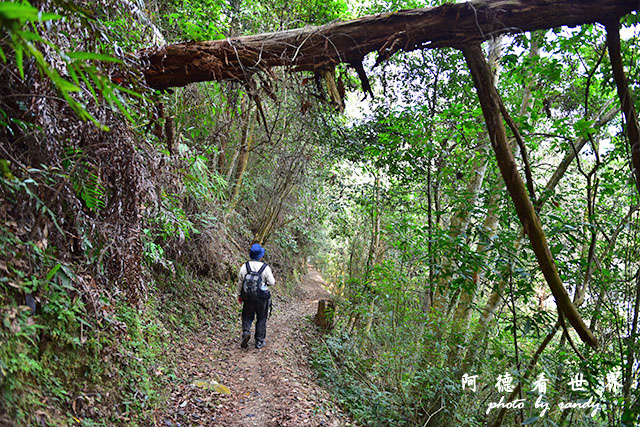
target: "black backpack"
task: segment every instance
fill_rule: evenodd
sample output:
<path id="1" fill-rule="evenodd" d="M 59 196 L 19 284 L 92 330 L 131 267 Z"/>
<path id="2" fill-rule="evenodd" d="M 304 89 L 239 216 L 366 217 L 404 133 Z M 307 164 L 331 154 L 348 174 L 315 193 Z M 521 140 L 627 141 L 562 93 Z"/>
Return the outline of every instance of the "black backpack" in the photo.
<path id="1" fill-rule="evenodd" d="M 247 272 L 245 276 L 243 281 L 242 292 L 242 299 L 249 301 L 256 301 L 260 293 L 261 288 L 262 284 L 262 272 L 266 269 L 267 265 L 265 262 L 258 271 L 252 271 L 249 262 L 246 262 L 246 268 Z"/>

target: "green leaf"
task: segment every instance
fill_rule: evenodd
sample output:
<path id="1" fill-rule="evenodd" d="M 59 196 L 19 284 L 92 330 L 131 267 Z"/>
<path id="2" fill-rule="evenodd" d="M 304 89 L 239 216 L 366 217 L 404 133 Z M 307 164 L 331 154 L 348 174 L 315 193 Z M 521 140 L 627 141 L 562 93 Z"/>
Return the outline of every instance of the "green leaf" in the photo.
<path id="1" fill-rule="evenodd" d="M 91 93 L 93 98 L 96 103 L 98 103 L 98 98 L 95 90 L 93 86 L 89 81 L 85 74 L 86 73 L 80 73 L 80 77 L 87 87 Z"/>
<path id="2" fill-rule="evenodd" d="M 537 421 L 538 421 L 539 417 L 538 416 L 534 416 L 534 417 L 529 418 L 522 423 L 522 425 L 528 425 L 532 424 Z"/>
<path id="3" fill-rule="evenodd" d="M 45 21 L 61 19 L 63 15 L 59 15 L 54 13 L 46 13 L 40 12 L 39 11 L 37 20 L 40 22 L 44 22 Z"/>
<path id="4" fill-rule="evenodd" d="M 54 80 L 55 85 L 57 86 L 60 91 L 65 92 L 79 92 L 82 90 L 77 86 L 75 85 L 61 77 L 57 76 Z"/>
<path id="5" fill-rule="evenodd" d="M 56 273 L 61 267 L 61 265 L 62 264 L 58 263 L 47 273 L 46 278 L 47 281 L 51 280 Z"/>
<path id="6" fill-rule="evenodd" d="M 31 31 L 17 31 L 16 34 L 17 34 L 24 39 L 28 41 L 30 41 L 41 42 L 46 43 L 39 34 L 36 33 Z"/>
<path id="7" fill-rule="evenodd" d="M 623 20 L 624 26 L 628 26 L 630 27 L 639 23 L 640 23 L 640 14 L 636 13 L 631 13 L 627 15 L 623 18 Z"/>
<path id="8" fill-rule="evenodd" d="M 32 19 L 37 18 L 38 14 L 38 9 L 30 5 L 22 3 L 6 2 L 2 2 L 0 5 L 0 15 L 5 19 L 17 19 L 21 20 Z"/>
<path id="9" fill-rule="evenodd" d="M 80 82 L 77 74 L 75 70 L 75 67 L 71 66 L 68 66 L 67 69 L 69 75 L 73 81 L 77 86 L 80 86 Z"/>
<path id="10" fill-rule="evenodd" d="M 128 94 L 139 98 L 143 98 L 143 94 L 140 93 L 133 90 L 131 90 L 120 85 L 113 83 L 111 85 L 114 89 Z"/>
<path id="11" fill-rule="evenodd" d="M 575 130 L 582 136 L 586 135 L 587 134 L 595 132 L 595 129 L 592 128 L 594 121 L 592 120 L 588 120 L 583 118 L 579 120 L 574 124 L 574 126 Z"/>
<path id="12" fill-rule="evenodd" d="M 0 17 L 6 20 L 18 20 L 22 22 L 27 21 L 42 21 L 59 19 L 63 17 L 57 14 L 40 12 L 38 9 L 26 3 L 2 2 L 0 5 Z"/>
<path id="13" fill-rule="evenodd" d="M 23 50 L 21 46 L 17 44 L 16 43 L 15 47 L 16 65 L 21 79 L 24 79 L 23 56 Z"/>
<path id="14" fill-rule="evenodd" d="M 123 63 L 120 59 L 109 55 L 89 52 L 84 52 L 80 51 L 78 52 L 67 52 L 66 54 L 69 58 L 77 60 L 95 60 L 107 62 Z"/>

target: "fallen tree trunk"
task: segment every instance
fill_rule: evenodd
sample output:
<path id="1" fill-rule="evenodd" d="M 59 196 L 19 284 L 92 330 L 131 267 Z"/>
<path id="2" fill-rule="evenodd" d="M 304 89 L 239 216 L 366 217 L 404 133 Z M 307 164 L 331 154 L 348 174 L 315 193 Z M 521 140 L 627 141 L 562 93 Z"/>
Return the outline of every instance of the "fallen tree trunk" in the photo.
<path id="1" fill-rule="evenodd" d="M 352 64 L 363 79 L 362 59 L 369 53 L 377 50 L 379 63 L 399 50 L 408 51 L 427 48 L 460 47 L 505 33 L 516 33 L 558 27 L 563 25 L 572 26 L 602 21 L 604 17 L 614 20 L 639 8 L 638 0 L 477 0 L 465 3 L 447 4 L 438 7 L 407 10 L 368 16 L 344 22 L 335 22 L 326 25 L 212 41 L 180 43 L 141 51 L 140 55 L 146 64 L 145 77 L 151 87 L 161 89 L 197 82 L 229 79 L 244 80 L 255 71 L 267 71 L 274 66 L 293 66 L 295 71 L 329 69 L 339 63 Z"/>

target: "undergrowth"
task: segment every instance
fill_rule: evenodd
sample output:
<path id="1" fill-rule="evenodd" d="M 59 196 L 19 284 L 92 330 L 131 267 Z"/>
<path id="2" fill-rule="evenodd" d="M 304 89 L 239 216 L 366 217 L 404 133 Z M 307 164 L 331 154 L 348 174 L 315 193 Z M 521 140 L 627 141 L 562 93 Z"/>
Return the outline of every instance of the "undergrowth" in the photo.
<path id="1" fill-rule="evenodd" d="M 117 296 L 111 298 L 101 297 L 95 306 L 84 302 L 89 295 L 77 288 L 81 282 L 74 271 L 77 266 L 60 264 L 45 250 L 22 240 L 5 227 L 0 227 L 0 252 L 5 254 L 0 268 L 10 273 L 2 281 L 2 317 L 0 357 L 1 385 L 10 417 L 20 425 L 84 425 L 88 426 L 133 425 L 148 425 L 156 409 L 165 407 L 169 382 L 176 380 L 174 346 L 203 328 L 223 325 L 229 329 L 235 325 L 236 313 L 232 305 L 218 303 L 229 290 L 206 279 L 195 277 L 179 265 L 175 274 L 160 274 L 152 280 L 153 290 L 145 303 L 138 307 Z M 37 261 L 41 274 L 22 278 L 15 275 L 17 263 Z M 36 312 L 24 303 L 25 294 L 36 301 Z"/>
<path id="2" fill-rule="evenodd" d="M 0 227 L 0 288 L 0 319 L 0 387 L 3 393 L 0 421 L 22 425 L 84 425 L 89 426 L 148 425 L 156 409 L 164 407 L 169 383 L 175 380 L 173 345 L 204 327 L 225 324 L 230 328 L 236 313 L 229 305 L 218 303 L 230 295 L 230 289 L 193 274 L 176 262 L 171 273 L 153 270 L 154 262 L 147 257 L 149 276 L 148 292 L 144 301 L 134 305 L 117 286 L 102 291 L 88 266 L 79 260 L 64 259 L 49 232 L 34 235 L 19 211 L 9 209 L 7 204 L 2 204 L 3 216 L 7 219 Z M 25 176 L 15 170 L 15 174 L 0 176 L 0 191 L 7 202 L 25 201 L 41 213 L 40 221 L 46 229 L 57 229 L 62 218 L 50 210 L 37 193 L 38 182 L 30 177 L 37 173 L 46 180 L 47 172 L 29 171 Z M 96 260 L 92 245 L 87 245 L 86 257 Z"/>
<path id="3" fill-rule="evenodd" d="M 436 425 L 480 426 L 480 422 L 473 417 L 465 415 L 459 408 L 459 395 L 454 371 L 443 366 L 437 366 L 437 359 L 425 354 L 409 343 L 420 334 L 414 327 L 398 327 L 393 334 L 381 327 L 372 327 L 369 332 L 361 330 L 350 332 L 346 325 L 342 325 L 316 340 L 312 350 L 311 364 L 318 373 L 321 383 L 328 387 L 336 397 L 337 402 L 360 424 L 374 426 L 401 425 L 423 425 L 425 419 L 433 419 Z M 443 416 L 450 424 L 442 424 Z"/>

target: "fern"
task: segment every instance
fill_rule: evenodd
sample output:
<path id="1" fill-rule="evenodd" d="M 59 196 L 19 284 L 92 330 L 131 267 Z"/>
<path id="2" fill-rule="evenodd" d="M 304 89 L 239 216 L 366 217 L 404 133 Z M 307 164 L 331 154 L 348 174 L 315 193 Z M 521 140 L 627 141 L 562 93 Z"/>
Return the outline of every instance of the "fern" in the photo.
<path id="1" fill-rule="evenodd" d="M 95 66 L 95 62 L 113 62 L 123 64 L 120 59 L 104 54 L 89 52 L 66 52 L 61 50 L 59 46 L 42 37 L 39 32 L 39 27 L 43 22 L 60 20 L 62 16 L 51 13 L 43 13 L 28 3 L 0 2 L 0 29 L 9 36 L 6 44 L 0 46 L 0 61 L 8 64 L 8 54 L 12 51 L 15 57 L 15 66 L 21 79 L 25 80 L 24 65 L 25 58 L 32 58 L 37 66 L 41 74 L 48 78 L 61 96 L 80 119 L 91 121 L 101 130 L 108 131 L 108 127 L 100 123 L 73 94 L 82 92 L 84 86 L 96 104 L 100 104 L 103 98 L 113 110 L 119 110 L 129 121 L 134 122 L 125 95 L 141 99 L 141 94 L 112 82 Z M 53 50 L 66 66 L 66 74 L 70 77 L 71 81 L 63 77 L 57 69 L 47 61 L 38 46 L 47 46 Z M 8 116 L 0 109 L 1 124 L 5 124 L 3 119 Z"/>
<path id="2" fill-rule="evenodd" d="M 84 152 L 80 149 L 70 147 L 65 148 L 68 157 L 63 162 L 65 169 L 69 170 L 71 183 L 76 194 L 84 204 L 88 211 L 97 212 L 106 207 L 107 191 L 103 185 L 99 176 L 97 166 L 87 161 Z"/>

